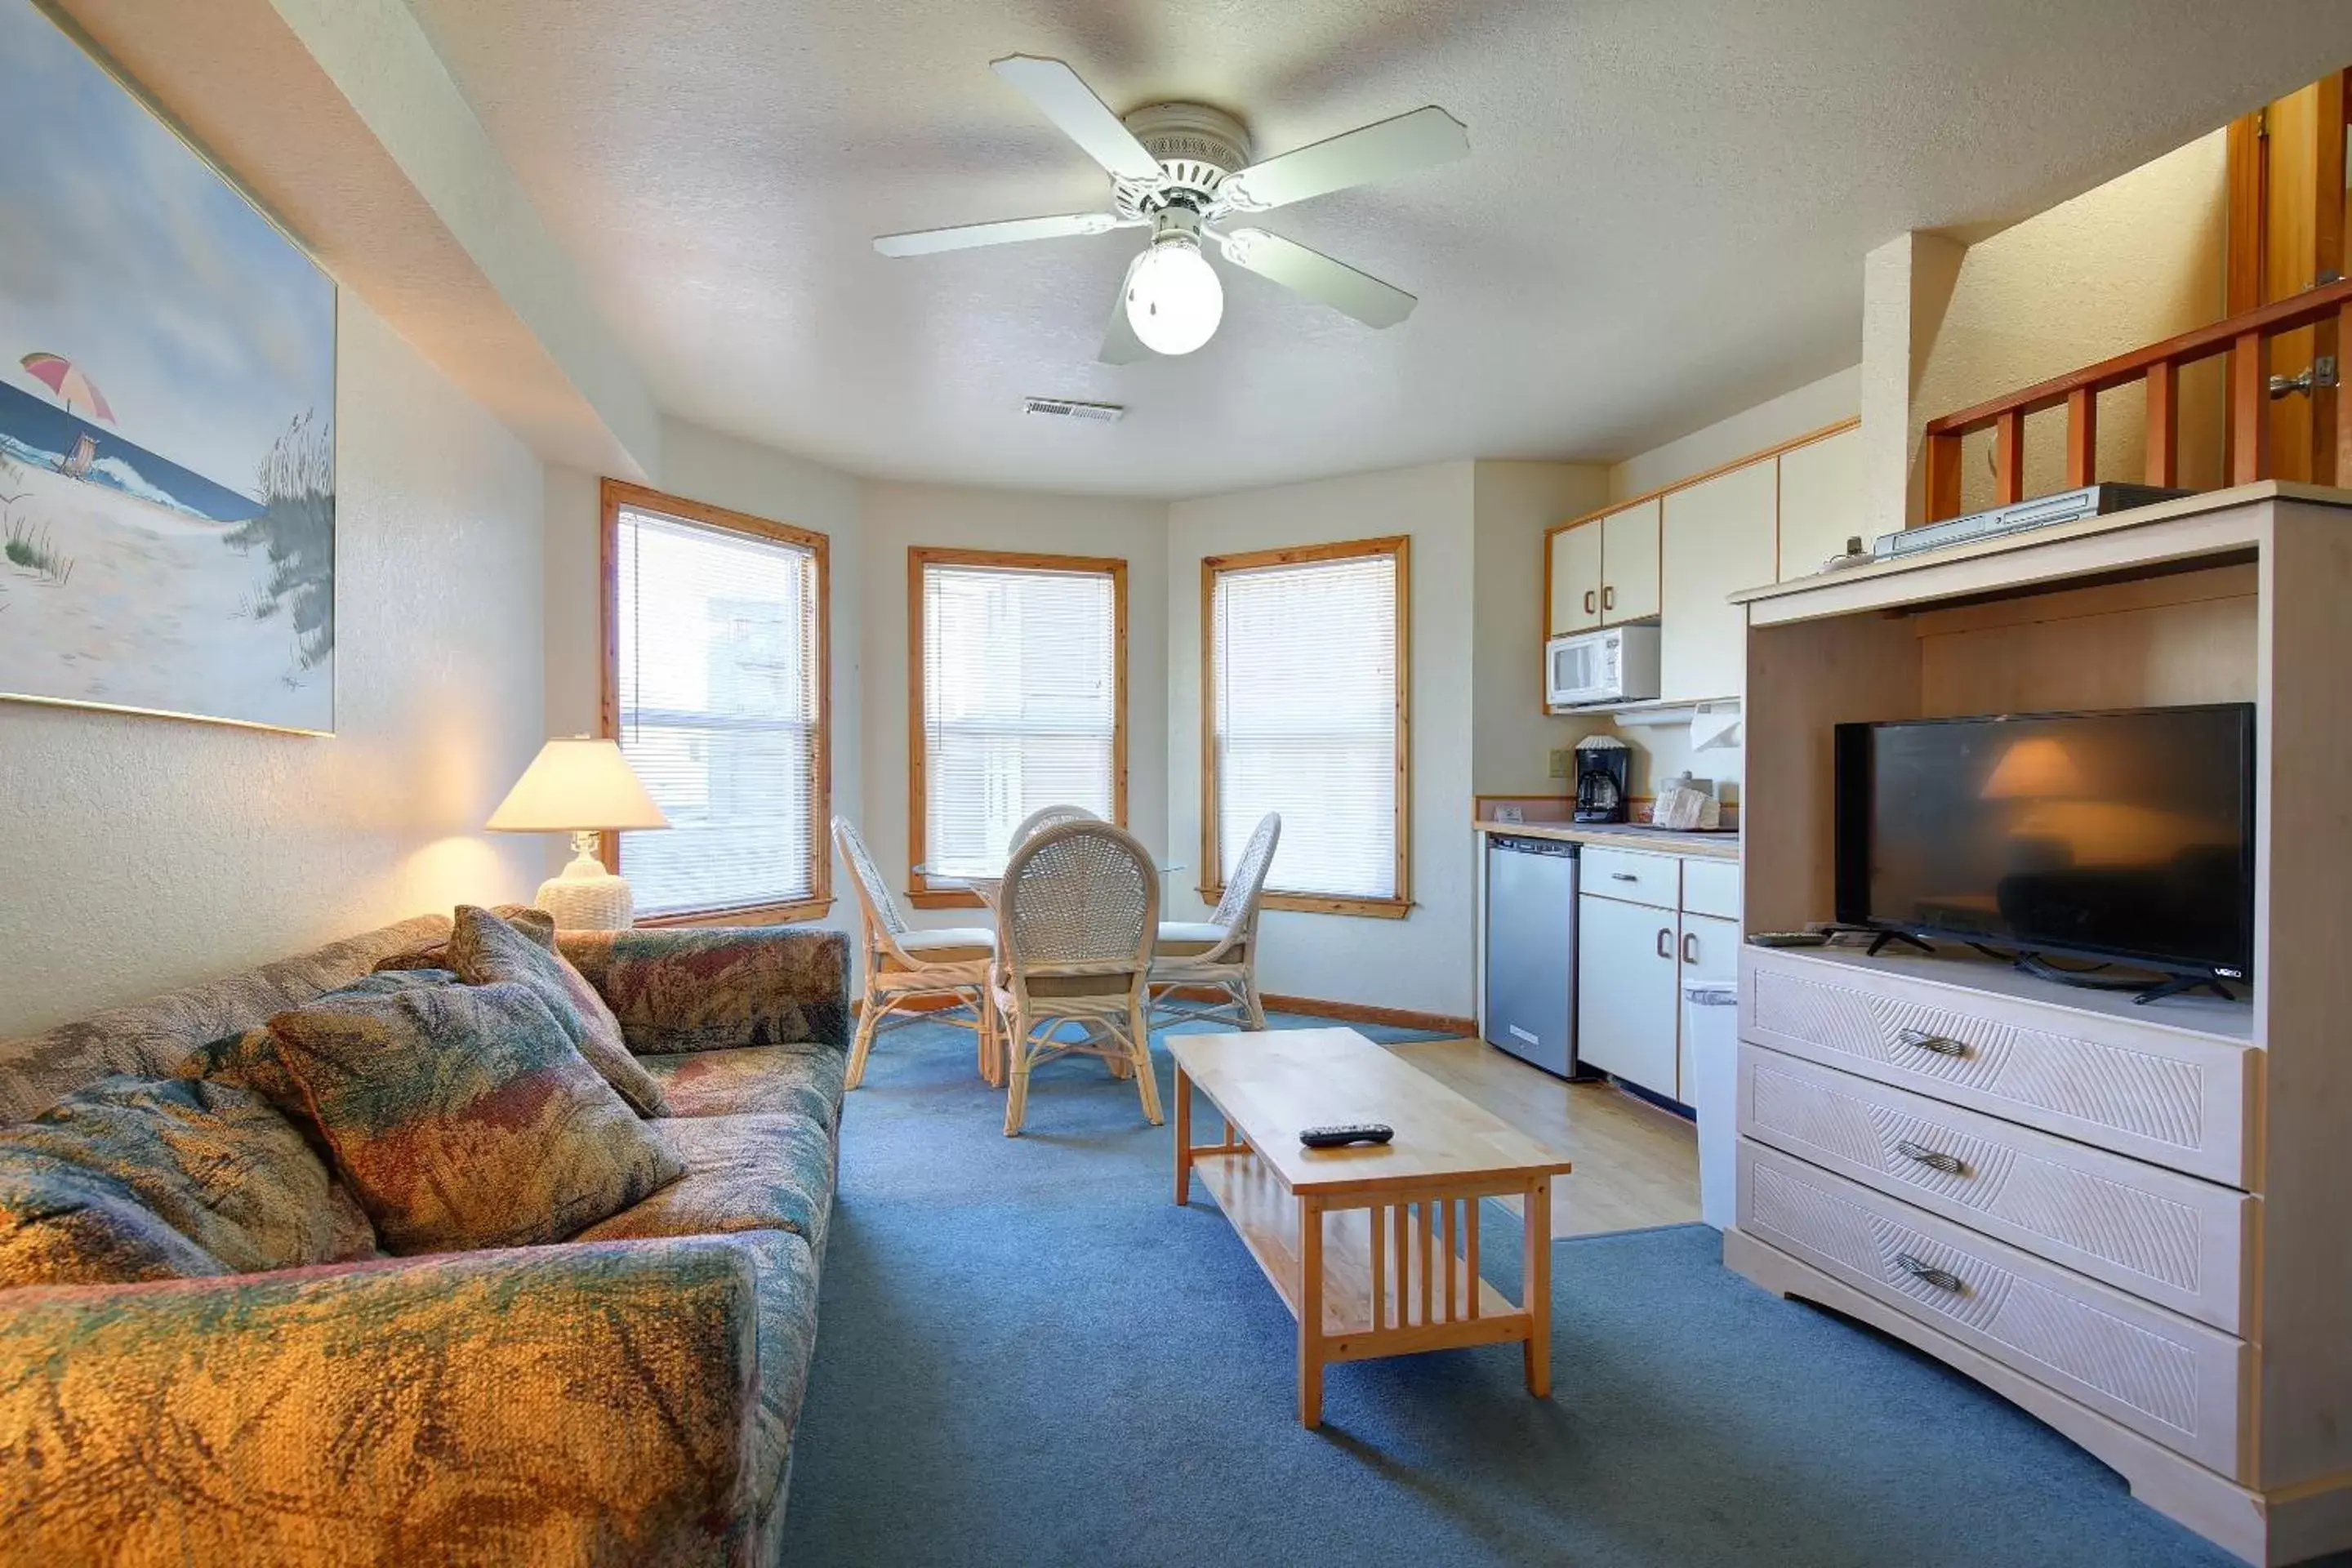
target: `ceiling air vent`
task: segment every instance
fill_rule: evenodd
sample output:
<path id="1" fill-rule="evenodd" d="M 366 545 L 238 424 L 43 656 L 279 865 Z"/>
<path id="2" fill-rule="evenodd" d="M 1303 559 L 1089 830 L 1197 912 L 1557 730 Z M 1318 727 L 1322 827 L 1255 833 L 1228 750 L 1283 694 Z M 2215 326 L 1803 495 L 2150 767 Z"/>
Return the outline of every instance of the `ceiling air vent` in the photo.
<path id="1" fill-rule="evenodd" d="M 1117 422 L 1124 416 L 1126 410 L 1124 405 L 1057 398 L 1030 396 L 1024 399 L 1024 411 L 1029 414 L 1076 420 L 1107 423 Z"/>

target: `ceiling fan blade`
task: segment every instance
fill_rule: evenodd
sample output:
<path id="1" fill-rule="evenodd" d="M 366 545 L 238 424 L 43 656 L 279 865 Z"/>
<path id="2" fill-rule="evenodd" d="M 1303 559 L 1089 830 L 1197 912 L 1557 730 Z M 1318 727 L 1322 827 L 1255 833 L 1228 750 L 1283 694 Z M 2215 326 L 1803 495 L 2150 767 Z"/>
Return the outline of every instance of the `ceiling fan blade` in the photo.
<path id="1" fill-rule="evenodd" d="M 1261 229 L 1245 227 L 1215 235 L 1227 260 L 1378 329 L 1395 325 L 1410 315 L 1417 302 L 1415 297 L 1308 247 Z"/>
<path id="2" fill-rule="evenodd" d="M 1130 265 L 1115 299 L 1114 306 L 1098 356 L 1099 362 L 1114 364 L 1126 364 L 1151 358 L 1152 353 L 1135 333 L 1127 313 L 1129 281 L 1142 259 L 1140 253 Z"/>
<path id="3" fill-rule="evenodd" d="M 1323 194 L 1416 171 L 1463 157 L 1470 149 L 1465 127 L 1441 107 L 1428 106 L 1256 163 L 1228 179 L 1220 193 L 1227 205 L 1240 210 L 1263 211 Z"/>
<path id="4" fill-rule="evenodd" d="M 896 257 L 923 255 L 950 250 L 1041 239 L 1101 234 L 1121 226 L 1121 220 L 1108 212 L 1093 212 L 1013 219 L 888 235 L 874 239 L 875 248 L 883 255 Z"/>
<path id="5" fill-rule="evenodd" d="M 992 69 L 1025 96 L 1059 129 L 1111 174 L 1133 180 L 1155 180 L 1160 174 L 1159 162 L 1065 61 L 1052 58 L 1015 55 L 992 61 Z"/>

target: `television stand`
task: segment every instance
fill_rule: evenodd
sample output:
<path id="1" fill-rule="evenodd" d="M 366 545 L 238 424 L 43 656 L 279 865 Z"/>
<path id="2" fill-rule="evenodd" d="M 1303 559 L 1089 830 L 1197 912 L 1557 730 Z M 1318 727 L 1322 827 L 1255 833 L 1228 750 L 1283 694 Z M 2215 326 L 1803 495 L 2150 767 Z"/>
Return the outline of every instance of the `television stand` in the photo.
<path id="1" fill-rule="evenodd" d="M 2171 996 L 2191 994 L 2208 988 L 2226 1002 L 2238 1000 L 2219 980 L 2209 976 L 2176 975 L 2155 978 L 2101 975 L 2061 967 L 2045 961 L 2038 952 L 2021 952 L 2012 961 L 2013 968 L 2035 977 L 2083 989 L 2137 993 L 2133 998 L 2136 1005 L 2145 1005 Z"/>

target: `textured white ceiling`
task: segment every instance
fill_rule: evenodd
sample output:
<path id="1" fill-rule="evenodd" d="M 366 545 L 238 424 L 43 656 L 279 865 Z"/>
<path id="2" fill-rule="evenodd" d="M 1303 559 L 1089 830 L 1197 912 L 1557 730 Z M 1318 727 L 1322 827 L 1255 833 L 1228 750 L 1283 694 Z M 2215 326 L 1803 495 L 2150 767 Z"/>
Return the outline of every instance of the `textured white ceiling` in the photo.
<path id="1" fill-rule="evenodd" d="M 2222 5 L 2199 0 L 1489 0 L 1451 5 L 1389 0 L 871 0 L 853 5 L 763 0 L 409 0 L 436 47 L 670 412 L 866 474 L 1058 489 L 1177 496 L 1454 457 L 1620 458 L 1855 360 L 1863 252 L 1906 229 L 2010 221 L 2118 174 L 2352 58 L 2352 5 L 2331 0 Z M 869 237 L 888 231 L 1087 208 L 1105 198 L 1107 179 L 986 67 L 1010 51 L 1066 58 L 1117 111 L 1167 99 L 1200 100 L 1241 115 L 1265 156 L 1434 101 L 1469 125 L 1469 160 L 1279 211 L 1265 224 L 1422 296 L 1412 320 L 1378 333 L 1229 268 L 1224 327 L 1193 356 L 1112 368 L 1093 358 L 1136 231 L 895 261 L 873 253 Z M 1130 417 L 1112 427 L 1024 416 L 1030 393 L 1125 403 Z"/>

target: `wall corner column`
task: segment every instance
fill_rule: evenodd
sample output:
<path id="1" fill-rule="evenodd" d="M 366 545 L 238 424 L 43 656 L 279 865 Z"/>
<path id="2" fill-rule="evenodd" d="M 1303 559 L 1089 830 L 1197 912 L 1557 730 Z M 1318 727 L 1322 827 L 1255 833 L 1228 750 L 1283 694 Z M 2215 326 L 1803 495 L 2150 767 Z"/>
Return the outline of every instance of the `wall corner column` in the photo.
<path id="1" fill-rule="evenodd" d="M 1864 258 L 1861 405 L 1867 519 L 1873 536 L 1908 527 L 1925 517 L 1922 428 L 1934 412 L 1916 405 L 1918 385 L 1958 279 L 1967 247 L 1943 235 L 1915 230 L 1871 250 Z"/>

